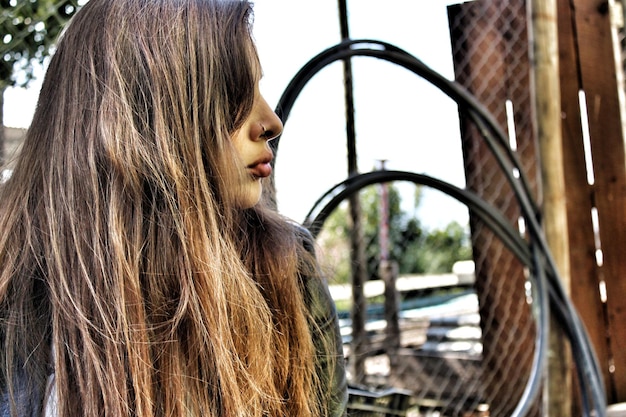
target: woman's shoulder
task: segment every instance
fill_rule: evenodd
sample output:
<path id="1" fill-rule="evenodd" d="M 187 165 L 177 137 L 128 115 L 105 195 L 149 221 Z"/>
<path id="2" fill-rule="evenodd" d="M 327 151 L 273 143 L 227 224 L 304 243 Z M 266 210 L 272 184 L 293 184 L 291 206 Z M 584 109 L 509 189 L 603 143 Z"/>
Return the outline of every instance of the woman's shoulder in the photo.
<path id="1" fill-rule="evenodd" d="M 328 321 L 335 316 L 335 306 L 328 287 L 328 283 L 316 259 L 315 241 L 310 231 L 301 225 L 294 223 L 293 227 L 300 243 L 309 259 L 310 265 L 301 272 L 301 279 L 304 287 L 306 303 L 313 317 L 320 321 Z"/>
<path id="2" fill-rule="evenodd" d="M 299 241 L 304 247 L 307 251 L 311 253 L 315 253 L 315 241 L 311 233 L 307 228 L 300 224 L 295 222 L 290 222 L 295 234 Z"/>
<path id="3" fill-rule="evenodd" d="M 38 384 L 33 384 L 29 377 L 21 367 L 13 374 L 13 380 L 12 387 L 17 415 L 21 417 L 31 417 L 40 416 L 42 407 L 45 387 L 39 387 Z M 8 417 L 12 416 L 11 411 L 11 402 L 8 384 L 2 386 L 0 394 L 0 417 Z"/>

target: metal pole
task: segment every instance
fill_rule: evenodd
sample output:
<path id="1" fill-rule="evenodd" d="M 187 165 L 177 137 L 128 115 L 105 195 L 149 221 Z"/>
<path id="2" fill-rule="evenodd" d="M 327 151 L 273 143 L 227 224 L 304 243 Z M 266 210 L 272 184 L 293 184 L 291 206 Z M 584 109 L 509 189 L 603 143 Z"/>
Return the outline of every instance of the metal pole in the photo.
<path id="1" fill-rule="evenodd" d="M 353 299 L 351 314 L 352 324 L 351 363 L 355 382 L 361 384 L 365 382 L 365 362 L 367 350 L 367 336 L 365 328 L 367 303 L 363 290 L 367 277 L 365 251 L 361 219 L 362 219 L 360 202 L 358 194 L 352 194 L 349 199 L 349 210 L 352 223 L 351 238 L 352 293 Z M 358 169 L 356 147 L 356 134 L 354 118 L 354 105 L 351 58 L 345 58 L 343 62 L 343 70 L 345 97 L 346 127 L 348 158 L 348 176 L 358 175 Z M 349 33 L 348 16 L 346 0 L 339 0 L 339 14 L 342 41 L 350 38 Z"/>

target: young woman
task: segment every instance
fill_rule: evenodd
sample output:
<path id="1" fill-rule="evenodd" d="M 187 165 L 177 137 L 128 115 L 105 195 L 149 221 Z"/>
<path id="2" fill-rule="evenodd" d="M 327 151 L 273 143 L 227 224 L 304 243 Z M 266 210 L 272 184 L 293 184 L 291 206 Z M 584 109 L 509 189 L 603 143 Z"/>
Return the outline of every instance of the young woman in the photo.
<path id="1" fill-rule="evenodd" d="M 282 124 L 259 93 L 260 68 L 250 31 L 250 4 L 235 0 L 90 0 L 70 23 L 49 66 L 36 111 L 13 175 L 0 189 L 0 416 L 331 416 L 344 414 L 346 385 L 335 311 L 319 273 L 308 235 L 267 207 L 262 198 L 262 184 L 271 173 L 269 141 L 281 132 Z"/>

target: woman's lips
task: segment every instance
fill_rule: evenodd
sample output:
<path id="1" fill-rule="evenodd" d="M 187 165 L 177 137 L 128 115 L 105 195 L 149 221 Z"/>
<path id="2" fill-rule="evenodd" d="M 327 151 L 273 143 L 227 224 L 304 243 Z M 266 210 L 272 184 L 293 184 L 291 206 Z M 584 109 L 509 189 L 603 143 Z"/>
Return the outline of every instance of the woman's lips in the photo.
<path id="1" fill-rule="evenodd" d="M 272 168 L 271 163 L 274 157 L 273 153 L 269 151 L 264 152 L 255 160 L 247 166 L 248 171 L 254 179 L 269 177 L 272 173 Z"/>
<path id="2" fill-rule="evenodd" d="M 258 162 L 247 167 L 249 171 L 253 177 L 258 178 L 265 178 L 270 176 L 272 172 L 272 168 L 269 162 Z"/>

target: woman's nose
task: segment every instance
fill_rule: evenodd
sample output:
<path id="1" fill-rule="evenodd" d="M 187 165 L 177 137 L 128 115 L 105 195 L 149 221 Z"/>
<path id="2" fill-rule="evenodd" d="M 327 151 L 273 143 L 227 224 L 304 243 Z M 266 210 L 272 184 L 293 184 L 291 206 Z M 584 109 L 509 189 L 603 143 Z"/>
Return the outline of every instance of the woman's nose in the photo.
<path id="1" fill-rule="evenodd" d="M 260 101 L 259 105 L 261 108 L 261 124 L 263 128 L 263 138 L 267 140 L 271 140 L 275 138 L 281 134 L 283 129 L 283 125 L 280 119 L 262 96 L 260 96 Z"/>

